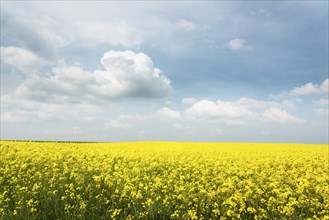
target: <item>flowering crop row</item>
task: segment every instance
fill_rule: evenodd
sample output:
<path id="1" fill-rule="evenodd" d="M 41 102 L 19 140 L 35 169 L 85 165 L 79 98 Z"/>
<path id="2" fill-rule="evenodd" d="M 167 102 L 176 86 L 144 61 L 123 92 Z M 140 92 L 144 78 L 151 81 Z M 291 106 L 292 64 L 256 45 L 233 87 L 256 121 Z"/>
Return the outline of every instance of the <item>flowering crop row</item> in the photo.
<path id="1" fill-rule="evenodd" d="M 329 204 L 328 145 L 278 144 L 219 143 L 177 143 L 155 142 L 121 143 L 80 143 L 28 142 L 0 141 L 0 219 L 309 219 L 329 219 Z"/>

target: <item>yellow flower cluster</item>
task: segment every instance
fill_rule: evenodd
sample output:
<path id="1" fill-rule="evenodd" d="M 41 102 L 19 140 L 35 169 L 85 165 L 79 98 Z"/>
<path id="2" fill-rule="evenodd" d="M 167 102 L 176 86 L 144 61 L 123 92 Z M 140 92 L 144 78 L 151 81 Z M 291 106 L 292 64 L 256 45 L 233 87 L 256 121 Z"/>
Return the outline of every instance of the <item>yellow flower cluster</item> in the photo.
<path id="1" fill-rule="evenodd" d="M 72 143 L 0 141 L 0 219 L 329 219 L 329 182 L 328 145 L 224 143 L 184 143 L 150 142 L 124 143 Z"/>

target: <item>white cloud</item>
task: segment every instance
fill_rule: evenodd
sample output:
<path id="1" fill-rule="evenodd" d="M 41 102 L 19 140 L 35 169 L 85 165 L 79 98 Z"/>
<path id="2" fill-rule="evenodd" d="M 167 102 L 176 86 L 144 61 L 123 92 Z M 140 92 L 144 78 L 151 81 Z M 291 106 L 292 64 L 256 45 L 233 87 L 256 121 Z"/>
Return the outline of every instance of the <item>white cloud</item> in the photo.
<path id="1" fill-rule="evenodd" d="M 328 92 L 329 79 L 325 79 L 321 85 L 317 85 L 312 83 L 308 83 L 300 87 L 295 87 L 292 91 L 291 89 L 290 95 L 293 96 L 297 96 L 313 94 L 319 94 Z"/>
<path id="2" fill-rule="evenodd" d="M 201 100 L 193 105 L 193 106 L 185 110 L 185 114 L 189 117 L 196 118 L 200 117 L 213 118 L 222 117 L 235 118 L 248 116 L 252 116 L 254 114 L 253 113 L 243 106 L 233 102 L 228 102 L 220 101 L 214 102 L 206 100 Z"/>
<path id="3" fill-rule="evenodd" d="M 181 113 L 170 109 L 166 107 L 163 108 L 158 110 L 157 111 L 157 115 L 161 117 L 162 118 L 174 119 L 178 120 L 176 119 L 181 119 Z"/>
<path id="4" fill-rule="evenodd" d="M 306 83 L 306 84 L 299 87 L 296 87 L 291 90 L 288 92 L 283 92 L 278 95 L 270 95 L 271 97 L 278 98 L 283 98 L 291 96 L 296 97 L 300 96 L 317 94 L 318 95 L 324 94 L 328 94 L 329 90 L 329 79 L 325 79 L 320 85 L 314 84 L 310 82 L 311 83 Z"/>
<path id="5" fill-rule="evenodd" d="M 183 98 L 181 102 L 183 103 L 181 104 L 186 104 L 191 105 L 196 103 L 198 101 L 194 98 Z"/>
<path id="6" fill-rule="evenodd" d="M 92 111 L 95 116 L 98 112 L 98 106 L 86 103 L 51 103 L 35 101 L 36 100 L 23 99 L 22 97 L 6 95 L 1 95 L 1 119 L 5 119 L 2 121 L 24 121 L 34 119 L 40 119 L 44 121 L 49 121 L 59 119 L 68 119 L 79 118 L 79 120 L 83 120 L 89 117 Z M 79 110 L 77 114 L 77 109 Z"/>
<path id="7" fill-rule="evenodd" d="M 241 39 L 235 38 L 237 39 L 232 39 L 228 41 L 225 45 L 232 50 L 240 50 L 244 49 L 248 50 L 252 50 L 252 48 L 246 44 L 246 40 L 242 39 Z"/>
<path id="8" fill-rule="evenodd" d="M 1 30 L 2 31 L 1 40 L 15 42 L 15 45 L 26 48 L 31 51 L 48 60 L 52 60 L 57 57 L 58 49 L 67 45 L 68 41 L 62 36 L 61 32 L 63 25 L 56 22 L 52 17 L 45 15 L 40 15 L 37 13 L 30 12 L 30 10 L 21 10 L 16 7 L 8 8 L 1 10 L 2 16 L 1 18 L 3 22 L 1 22 L 2 27 Z"/>
<path id="9" fill-rule="evenodd" d="M 144 38 L 142 33 L 137 29 L 129 24 L 125 21 L 117 21 L 113 22 L 104 22 L 84 23 L 79 25 L 79 27 L 83 37 L 88 41 L 92 41 L 98 44 L 104 43 L 108 43 L 112 45 L 122 45 L 130 48 L 135 46 L 139 46 L 143 42 Z"/>
<path id="10" fill-rule="evenodd" d="M 49 77 L 41 76 L 34 76 L 29 78 L 16 89 L 16 95 L 29 99 L 36 100 L 40 100 L 50 102 L 85 102 L 94 103 L 105 100 L 120 99 L 126 97 L 143 97 L 147 98 L 164 97 L 172 92 L 171 82 L 163 75 L 159 69 L 153 67 L 153 63 L 150 57 L 143 53 L 135 53 L 131 51 L 111 51 L 104 54 L 101 60 L 101 62 L 106 69 L 102 70 L 98 69 L 92 72 L 86 71 L 77 66 L 68 66 L 64 64 L 59 65 L 53 68 L 53 75 Z"/>
<path id="11" fill-rule="evenodd" d="M 285 99 L 285 100 L 282 101 L 282 103 L 283 107 L 288 108 L 294 108 L 295 106 L 294 102 L 290 100 Z"/>
<path id="12" fill-rule="evenodd" d="M 258 121 L 261 119 L 267 121 L 283 123 L 301 123 L 306 121 L 293 116 L 284 110 L 279 108 L 289 108 L 294 107 L 293 102 L 285 100 L 281 103 L 276 102 L 264 101 L 246 98 L 243 97 L 235 101 L 223 101 L 219 100 L 215 102 L 207 100 L 202 100 L 197 102 L 190 107 L 185 110 L 184 113 L 185 118 L 190 119 L 211 119 L 211 121 L 209 122 L 218 123 L 218 120 L 228 126 L 236 126 L 245 124 L 249 121 Z"/>
<path id="13" fill-rule="evenodd" d="M 279 108 L 272 107 L 264 111 L 263 115 L 262 115 L 264 120 L 267 121 L 284 124 L 295 123 L 299 124 L 305 122 L 305 120 L 295 117 L 291 115 L 286 111 Z"/>
<path id="14" fill-rule="evenodd" d="M 262 101 L 257 100 L 243 97 L 234 102 L 236 103 L 236 105 L 246 108 L 251 109 L 258 109 L 270 107 L 277 106 L 280 104 L 276 102 Z"/>
<path id="15" fill-rule="evenodd" d="M 39 57 L 31 51 L 27 50 L 17 47 L 9 46 L 11 47 L 5 47 L 1 46 L 1 61 L 23 72 L 24 73 L 30 73 L 38 69 L 47 63 L 45 60 Z"/>

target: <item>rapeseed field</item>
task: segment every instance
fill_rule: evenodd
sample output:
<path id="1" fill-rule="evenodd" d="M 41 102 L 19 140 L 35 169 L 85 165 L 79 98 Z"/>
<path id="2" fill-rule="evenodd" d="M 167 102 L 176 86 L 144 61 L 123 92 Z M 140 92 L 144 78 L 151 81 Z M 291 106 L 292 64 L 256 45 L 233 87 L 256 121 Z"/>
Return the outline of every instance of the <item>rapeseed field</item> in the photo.
<path id="1" fill-rule="evenodd" d="M 0 219 L 64 219 L 233 219 L 329 219 L 329 184 L 328 145 L 302 144 L 276 144 L 228 143 L 180 143 L 158 142 L 114 143 L 72 143 L 0 141 Z"/>

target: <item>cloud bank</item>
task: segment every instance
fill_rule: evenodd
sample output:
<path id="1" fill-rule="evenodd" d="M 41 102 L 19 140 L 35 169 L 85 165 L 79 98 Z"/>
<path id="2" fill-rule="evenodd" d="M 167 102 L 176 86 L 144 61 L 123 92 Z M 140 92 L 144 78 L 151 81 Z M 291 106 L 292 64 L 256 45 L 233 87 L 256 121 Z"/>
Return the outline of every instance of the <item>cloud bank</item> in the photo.
<path id="1" fill-rule="evenodd" d="M 171 81 L 163 74 L 160 69 L 154 67 L 151 58 L 144 53 L 136 53 L 128 50 L 126 51 L 110 51 L 105 53 L 101 59 L 101 63 L 104 69 L 97 69 L 92 72 L 85 70 L 78 66 L 62 63 L 53 67 L 50 75 L 34 75 L 27 78 L 15 91 L 16 96 L 31 100 L 46 102 L 60 102 L 69 103 L 82 102 L 93 103 L 106 100 L 116 100 L 130 97 L 133 98 L 160 98 L 168 95 L 172 93 Z M 10 53 L 12 48 L 5 48 L 4 53 L 4 61 L 11 65 L 16 64 L 12 60 L 20 61 L 20 66 L 26 67 L 30 60 L 36 60 L 32 53 L 22 50 L 16 48 L 16 54 Z"/>
<path id="2" fill-rule="evenodd" d="M 247 98 L 241 98 L 234 101 L 223 101 L 219 100 L 216 102 L 208 100 L 202 100 L 195 103 L 189 108 L 184 111 L 186 118 L 193 119 L 219 120 L 223 121 L 227 125 L 239 125 L 244 124 L 251 121 L 263 121 L 278 122 L 282 124 L 288 124 L 301 123 L 305 122 L 304 120 L 294 116 L 290 115 L 287 111 L 282 109 L 283 108 L 292 106 L 287 104 L 287 100 L 285 100 L 281 103 L 275 102 L 264 101 Z"/>

